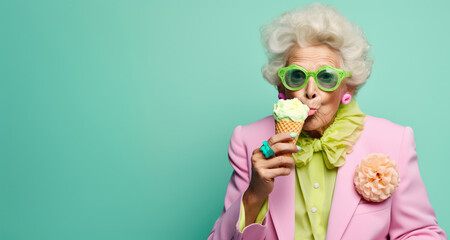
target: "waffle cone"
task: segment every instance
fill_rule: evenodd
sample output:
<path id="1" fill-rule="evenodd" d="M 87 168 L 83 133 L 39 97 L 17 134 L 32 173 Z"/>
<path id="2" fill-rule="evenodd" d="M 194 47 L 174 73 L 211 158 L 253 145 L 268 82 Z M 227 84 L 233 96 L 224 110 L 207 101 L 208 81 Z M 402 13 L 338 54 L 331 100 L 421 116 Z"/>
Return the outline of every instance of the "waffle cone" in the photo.
<path id="1" fill-rule="evenodd" d="M 304 122 L 288 120 L 282 120 L 280 121 L 275 121 L 275 130 L 276 134 L 280 133 L 284 133 L 286 132 L 290 133 L 294 132 L 297 133 L 297 136 L 290 141 L 294 144 L 296 144 L 297 141 L 303 126 Z M 286 154 L 285 155 L 289 156 L 292 154 Z"/>

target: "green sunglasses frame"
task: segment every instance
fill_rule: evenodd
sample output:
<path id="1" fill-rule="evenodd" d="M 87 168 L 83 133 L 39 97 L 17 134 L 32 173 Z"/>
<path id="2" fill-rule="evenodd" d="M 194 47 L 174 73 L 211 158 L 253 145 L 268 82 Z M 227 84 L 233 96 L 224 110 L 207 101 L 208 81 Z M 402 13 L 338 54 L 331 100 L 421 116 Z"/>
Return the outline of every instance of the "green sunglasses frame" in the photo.
<path id="1" fill-rule="evenodd" d="M 329 92 L 336 90 L 342 82 L 343 78 L 347 77 L 351 77 L 351 73 L 347 71 L 339 69 L 337 69 L 331 66 L 327 65 L 320 67 L 317 71 L 313 72 L 306 71 L 305 69 L 299 66 L 295 65 L 292 65 L 278 69 L 278 75 L 282 81 L 283 85 L 288 89 L 292 91 L 296 91 L 301 89 L 307 84 L 310 77 L 313 76 L 314 80 L 315 80 L 316 84 L 321 90 Z M 321 71 L 326 69 L 330 69 L 334 71 L 338 74 L 338 82 L 335 87 L 331 88 L 333 89 L 328 89 L 321 86 L 317 79 L 317 74 Z M 306 76 L 306 79 L 304 83 L 300 86 L 296 88 L 293 88 L 287 85 L 285 81 L 285 73 L 292 69 L 296 69 L 300 70 L 304 72 Z"/>

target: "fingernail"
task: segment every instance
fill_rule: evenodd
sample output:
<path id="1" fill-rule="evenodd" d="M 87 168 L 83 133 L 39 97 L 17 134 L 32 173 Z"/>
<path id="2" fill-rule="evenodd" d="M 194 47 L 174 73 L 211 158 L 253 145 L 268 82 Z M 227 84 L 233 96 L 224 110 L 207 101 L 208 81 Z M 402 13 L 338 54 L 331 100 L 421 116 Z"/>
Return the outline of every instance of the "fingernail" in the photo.
<path id="1" fill-rule="evenodd" d="M 298 151 L 302 150 L 301 149 L 301 147 L 299 146 L 297 146 Z"/>
<path id="2" fill-rule="evenodd" d="M 297 133 L 293 132 L 289 134 L 291 135 L 290 136 L 293 138 L 295 138 L 297 135 Z"/>

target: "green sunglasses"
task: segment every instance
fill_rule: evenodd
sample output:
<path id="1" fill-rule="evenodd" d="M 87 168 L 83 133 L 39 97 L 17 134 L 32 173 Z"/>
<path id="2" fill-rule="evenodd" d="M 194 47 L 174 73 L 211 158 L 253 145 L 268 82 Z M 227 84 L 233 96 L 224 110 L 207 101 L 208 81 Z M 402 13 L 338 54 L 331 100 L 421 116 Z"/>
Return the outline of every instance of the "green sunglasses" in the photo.
<path id="1" fill-rule="evenodd" d="M 309 79 L 312 75 L 317 85 L 321 90 L 329 92 L 333 91 L 338 88 L 343 78 L 352 76 L 350 72 L 332 67 L 327 65 L 320 68 L 314 72 L 310 72 L 299 66 L 295 65 L 292 65 L 279 69 L 278 74 L 282 81 L 284 86 L 289 90 L 296 91 L 302 89 L 307 83 Z"/>

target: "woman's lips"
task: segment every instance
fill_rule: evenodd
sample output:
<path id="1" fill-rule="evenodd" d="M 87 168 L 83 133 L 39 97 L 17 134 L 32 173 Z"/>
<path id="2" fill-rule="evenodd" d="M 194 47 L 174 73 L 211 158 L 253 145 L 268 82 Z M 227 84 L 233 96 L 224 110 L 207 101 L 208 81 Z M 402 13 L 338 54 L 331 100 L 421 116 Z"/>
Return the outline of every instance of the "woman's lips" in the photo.
<path id="1" fill-rule="evenodd" d="M 314 114 L 316 114 L 314 113 L 318 110 L 314 108 L 310 108 L 309 113 L 308 111 L 308 116 L 310 116 Z"/>

